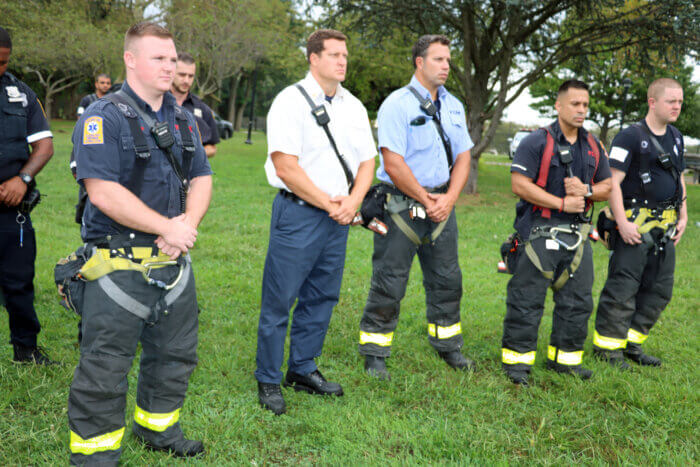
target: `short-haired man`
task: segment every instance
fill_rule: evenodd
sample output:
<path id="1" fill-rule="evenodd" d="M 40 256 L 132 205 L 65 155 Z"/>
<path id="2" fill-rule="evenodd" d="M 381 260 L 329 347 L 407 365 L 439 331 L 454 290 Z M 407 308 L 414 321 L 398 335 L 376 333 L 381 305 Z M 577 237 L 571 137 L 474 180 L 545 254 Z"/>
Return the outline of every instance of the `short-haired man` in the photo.
<path id="1" fill-rule="evenodd" d="M 77 116 L 80 118 L 89 105 L 106 95 L 110 90 L 112 83 L 111 78 L 106 73 L 101 73 L 96 76 L 94 84 L 95 92 L 87 95 L 82 98 L 77 109 Z"/>
<path id="2" fill-rule="evenodd" d="M 178 58 L 172 36 L 166 29 L 154 23 L 145 22 L 132 26 L 125 35 L 124 56 L 126 79 L 121 89 L 94 103 L 80 119 L 73 133 L 78 182 L 85 186 L 88 196 L 81 233 L 89 258 L 80 273 L 87 280 L 81 305 L 83 325 L 80 358 L 70 390 L 68 404 L 71 464 L 115 465 L 120 457 L 128 386 L 127 379 L 139 341 L 142 347 L 133 432 L 148 448 L 168 451 L 177 456 L 195 456 L 205 451 L 201 442 L 185 439 L 179 422 L 189 378 L 196 365 L 198 310 L 189 250 L 197 238 L 197 227 L 207 210 L 211 196 L 211 171 L 191 114 L 178 106 L 169 92 Z"/>
<path id="3" fill-rule="evenodd" d="M 326 381 L 313 359 L 320 356 L 333 308 L 338 302 L 344 266 L 348 229 L 371 183 L 376 152 L 367 113 L 361 102 L 342 86 L 347 70 L 346 36 L 336 30 L 318 30 L 309 36 L 307 43 L 308 74 L 303 80 L 286 88 L 275 97 L 267 117 L 268 157 L 264 167 L 269 183 L 279 191 L 273 202 L 269 244 L 263 277 L 255 376 L 257 380 L 260 405 L 278 414 L 285 413 L 286 407 L 280 388 L 284 350 L 290 308 L 296 302 L 291 325 L 288 369 L 284 384 L 312 394 L 343 395 L 340 384 Z M 328 128 L 340 153 L 337 157 L 329 138 L 314 116 L 325 113 L 330 117 Z M 354 185 L 347 177 L 340 158 L 354 177 Z"/>
<path id="4" fill-rule="evenodd" d="M 593 201 L 605 201 L 611 190 L 610 171 L 604 148 L 583 126 L 589 104 L 588 85 L 578 80 L 567 80 L 560 86 L 555 105 L 557 120 L 548 126 L 530 134 L 518 146 L 511 168 L 512 191 L 522 199 L 516 207 L 515 227 L 520 241 L 513 273 L 507 287 L 507 305 L 502 342 L 502 364 L 507 375 L 514 383 L 526 385 L 536 354 L 538 329 L 543 312 L 547 289 L 552 287 L 554 303 L 552 331 L 547 354 L 547 368 L 562 373 L 573 374 L 583 379 L 591 378 L 592 372 L 582 366 L 583 346 L 587 333 L 587 323 L 592 310 L 593 259 L 589 236 L 591 228 L 589 212 Z"/>
<path id="5" fill-rule="evenodd" d="M 651 329 L 671 299 L 674 279 L 675 259 L 675 245 L 680 241 L 688 221 L 685 183 L 682 174 L 685 168 L 683 135 L 672 124 L 679 117 L 683 100 L 683 89 L 676 80 L 661 77 L 648 87 L 648 112 L 644 120 L 626 128 L 614 138 L 610 155 L 610 164 L 612 171 L 612 191 L 609 204 L 618 228 L 612 232 L 611 244 L 612 250 L 608 270 L 608 276 L 598 304 L 593 344 L 595 355 L 622 369 L 628 368 L 625 358 L 644 366 L 661 366 L 661 360 L 643 352 L 642 347 Z"/>
<path id="6" fill-rule="evenodd" d="M 193 113 L 195 117 L 206 153 L 209 158 L 214 157 L 217 149 L 216 146 L 220 141 L 218 131 L 212 110 L 202 101 L 197 96 L 190 92 L 193 84 L 196 71 L 196 66 L 194 58 L 188 53 L 183 52 L 178 54 L 177 66 L 171 90 L 178 104 Z"/>
<path id="7" fill-rule="evenodd" d="M 36 246 L 35 233 L 29 213 L 20 211 L 20 204 L 34 184 L 33 180 L 53 155 L 52 135 L 47 119 L 35 93 L 23 82 L 7 71 L 12 49 L 10 34 L 0 27 L 0 306 L 4 303 L 9 315 L 10 341 L 14 350 L 14 361 L 41 364 L 53 363 L 36 343 L 41 328 L 34 306 L 34 292 L 33 281 L 35 272 Z"/>
<path id="8" fill-rule="evenodd" d="M 372 376 L 381 379 L 389 379 L 385 358 L 390 356 L 392 342 L 413 259 L 418 255 L 423 273 L 425 290 L 428 340 L 445 362 L 454 369 L 472 370 L 475 364 L 461 353 L 463 343 L 460 307 L 462 292 L 462 277 L 458 259 L 458 230 L 454 205 L 468 178 L 472 143 L 468 131 L 464 107 L 444 86 L 450 70 L 450 41 L 443 35 L 423 35 L 413 47 L 413 61 L 415 72 L 408 86 L 395 91 L 381 104 L 378 114 L 378 144 L 381 154 L 381 163 L 376 176 L 384 185 L 383 189 L 388 195 L 385 220 L 388 230 L 387 235 L 374 234 L 373 271 L 369 293 L 360 325 L 359 352 L 365 356 L 365 370 Z"/>

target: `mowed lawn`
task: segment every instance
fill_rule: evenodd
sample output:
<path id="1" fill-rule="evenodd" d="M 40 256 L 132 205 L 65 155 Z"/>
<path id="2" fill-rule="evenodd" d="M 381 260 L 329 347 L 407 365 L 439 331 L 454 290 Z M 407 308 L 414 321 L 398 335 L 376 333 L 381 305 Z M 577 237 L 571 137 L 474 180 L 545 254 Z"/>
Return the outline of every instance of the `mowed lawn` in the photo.
<path id="1" fill-rule="evenodd" d="M 596 372 L 592 380 L 584 382 L 543 369 L 551 324 L 551 297 L 541 326 L 537 358 L 529 389 L 511 385 L 500 370 L 500 343 L 508 276 L 496 273 L 499 245 L 512 230 L 515 198 L 511 193 L 506 157 L 486 156 L 480 164 L 479 196 L 462 196 L 457 207 L 460 230 L 460 261 L 463 274 L 462 327 L 465 339 L 464 352 L 479 364 L 474 375 L 448 370 L 428 343 L 420 266 L 415 261 L 389 363 L 391 382 L 371 381 L 362 370 L 363 360 L 357 352 L 358 327 L 371 276 L 372 233 L 359 227 L 351 229 L 340 301 L 334 313 L 319 366 L 329 379 L 343 383 L 344 398 L 323 398 L 284 390 L 289 412 L 278 418 L 258 406 L 254 371 L 261 279 L 267 246 L 271 203 L 276 191 L 267 185 L 263 169 L 266 151 L 264 134 L 254 134 L 253 145 L 245 145 L 243 133 L 222 143 L 214 160 L 214 197 L 193 253 L 200 307 L 199 360 L 180 419 L 187 436 L 204 440 L 208 455 L 188 463 L 201 465 L 282 464 L 380 465 L 385 464 L 652 464 L 685 465 L 698 463 L 700 293 L 698 289 L 700 227 L 700 187 L 689 186 L 690 223 L 677 254 L 676 285 L 673 299 L 644 347 L 665 361 L 661 369 L 638 368 L 623 374 L 591 358 L 591 338 L 586 341 L 584 363 Z M 45 368 L 12 364 L 11 346 L 4 345 L 0 362 L 0 465 L 66 465 L 69 453 L 66 410 L 68 390 L 78 358 L 76 318 L 60 307 L 53 281 L 53 264 L 81 244 L 73 217 L 77 189 L 68 169 L 72 123 L 53 122 L 56 154 L 37 180 L 45 196 L 33 215 L 38 238 L 36 305 L 43 328 L 39 342 L 63 365 Z M 122 444 L 124 465 L 172 465 L 180 461 L 145 450 L 128 429 Z M 607 252 L 601 245 L 594 245 L 596 276 L 593 292 L 596 302 L 606 276 Z M 129 378 L 127 426 L 132 424 L 138 356 Z M 10 338 L 3 318 L 3 342 Z"/>

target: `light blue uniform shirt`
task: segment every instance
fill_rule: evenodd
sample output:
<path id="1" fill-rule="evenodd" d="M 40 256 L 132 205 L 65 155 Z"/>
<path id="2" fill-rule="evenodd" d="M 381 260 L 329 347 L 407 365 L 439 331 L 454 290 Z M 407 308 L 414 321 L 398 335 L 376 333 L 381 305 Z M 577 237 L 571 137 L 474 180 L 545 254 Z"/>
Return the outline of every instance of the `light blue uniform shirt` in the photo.
<path id="1" fill-rule="evenodd" d="M 378 112 L 378 146 L 381 152 L 382 146 L 402 156 L 419 183 L 424 187 L 437 187 L 446 183 L 450 176 L 445 149 L 436 126 L 427 115 L 420 109 L 419 102 L 409 89 L 405 87 L 395 91 L 385 99 Z M 468 132 L 464 108 L 460 101 L 450 94 L 443 85 L 437 91 L 440 108 L 439 115 L 442 127 L 449 139 L 453 156 L 453 163 L 456 163 L 456 157 L 474 146 Z M 413 76 L 410 83 L 424 98 L 431 99 L 429 91 Z M 377 178 L 382 181 L 393 184 L 384 167 L 384 160 L 381 156 L 381 164 L 377 171 Z M 419 124 L 421 116 L 426 123 Z"/>

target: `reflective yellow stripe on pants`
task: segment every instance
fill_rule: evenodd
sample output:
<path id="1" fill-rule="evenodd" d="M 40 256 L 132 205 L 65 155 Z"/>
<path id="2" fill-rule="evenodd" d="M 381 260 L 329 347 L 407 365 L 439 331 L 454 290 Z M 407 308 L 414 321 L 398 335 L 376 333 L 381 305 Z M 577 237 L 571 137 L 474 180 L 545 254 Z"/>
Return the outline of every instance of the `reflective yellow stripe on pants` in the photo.
<path id="1" fill-rule="evenodd" d="M 76 454 L 91 455 L 97 452 L 116 450 L 120 448 L 125 429 L 123 426 L 121 429 L 88 439 L 84 439 L 71 430 L 70 437 L 70 449 L 72 453 Z"/>
<path id="2" fill-rule="evenodd" d="M 151 413 L 144 410 L 137 406 L 136 405 L 134 416 L 135 422 L 144 427 L 157 432 L 163 432 L 171 426 L 178 422 L 180 409 L 174 411 L 169 413 Z"/>
<path id="3" fill-rule="evenodd" d="M 506 348 L 502 348 L 502 362 L 506 364 L 522 364 L 533 365 L 535 361 L 536 351 L 532 351 L 525 353 L 519 353 L 512 350 Z"/>
<path id="4" fill-rule="evenodd" d="M 362 331 L 360 333 L 360 345 L 369 344 L 373 344 L 384 347 L 391 346 L 392 341 L 393 337 L 393 332 L 385 334 L 377 333 L 370 333 Z"/>
<path id="5" fill-rule="evenodd" d="M 648 337 L 648 335 L 642 334 L 642 333 L 631 328 L 628 331 L 627 340 L 630 342 L 637 344 L 642 344 Z"/>
<path id="6" fill-rule="evenodd" d="M 461 322 L 458 322 L 452 325 L 444 327 L 431 323 L 428 324 L 428 331 L 429 335 L 438 339 L 447 339 L 455 336 L 461 334 Z"/>
<path id="7" fill-rule="evenodd" d="M 594 333 L 593 345 L 597 347 L 606 350 L 613 350 L 624 349 L 626 346 L 626 339 L 621 339 L 602 336 L 596 330 Z"/>
<path id="8" fill-rule="evenodd" d="M 578 365 L 582 363 L 583 350 L 580 351 L 568 352 L 563 351 L 553 346 L 548 346 L 548 359 L 560 364 L 569 366 Z"/>

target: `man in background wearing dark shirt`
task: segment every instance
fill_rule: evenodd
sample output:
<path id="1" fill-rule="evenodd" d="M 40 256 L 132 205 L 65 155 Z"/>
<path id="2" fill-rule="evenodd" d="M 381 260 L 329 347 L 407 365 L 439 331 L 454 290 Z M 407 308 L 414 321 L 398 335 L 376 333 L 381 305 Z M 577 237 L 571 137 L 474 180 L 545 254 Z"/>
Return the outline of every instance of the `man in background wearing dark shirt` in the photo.
<path id="1" fill-rule="evenodd" d="M 194 80 L 196 69 L 196 65 L 193 57 L 187 53 L 178 53 L 176 73 L 172 84 L 171 91 L 175 97 L 178 104 L 193 113 L 197 122 L 202 141 L 208 158 L 214 157 L 217 149 L 216 146 L 220 140 L 215 120 L 211 109 L 195 95 L 190 92 Z"/>
<path id="2" fill-rule="evenodd" d="M 81 100 L 77 112 L 78 119 L 82 115 L 85 110 L 91 104 L 108 93 L 112 85 L 111 77 L 104 73 L 100 73 L 95 79 L 95 93 L 84 96 Z"/>

